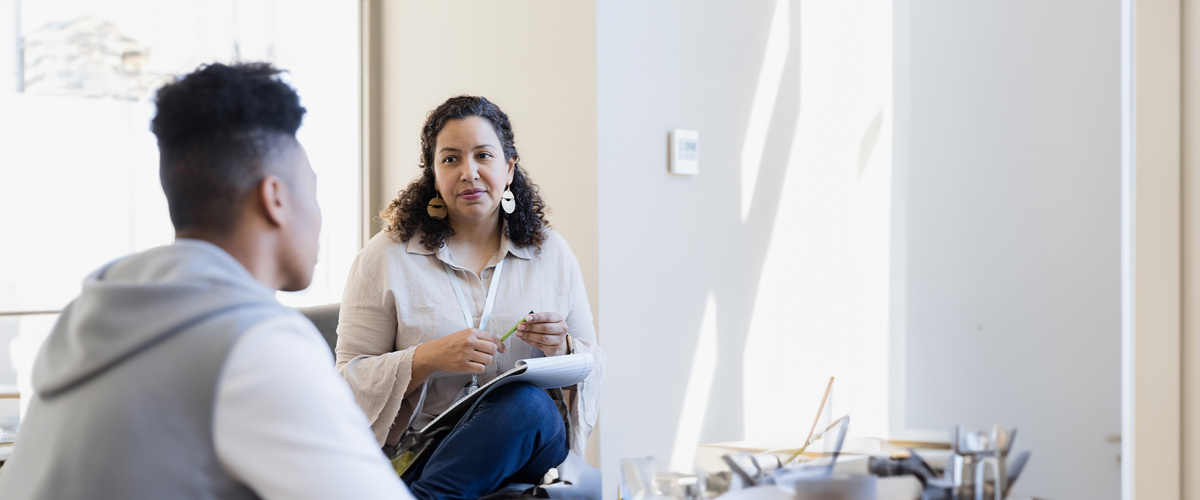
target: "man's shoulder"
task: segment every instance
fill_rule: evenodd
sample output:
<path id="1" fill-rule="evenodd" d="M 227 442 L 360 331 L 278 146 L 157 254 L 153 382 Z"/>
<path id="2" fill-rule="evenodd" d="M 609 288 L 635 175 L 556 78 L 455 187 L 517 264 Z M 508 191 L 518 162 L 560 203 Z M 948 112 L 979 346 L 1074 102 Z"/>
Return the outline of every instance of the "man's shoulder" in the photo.
<path id="1" fill-rule="evenodd" d="M 223 383 L 233 380 L 251 381 L 271 387 L 275 390 L 290 390 L 286 387 L 305 379 L 312 382 L 334 375 L 332 352 L 314 325 L 304 316 L 292 309 L 281 306 L 281 310 L 258 320 L 244 332 L 228 352 L 222 374 Z"/>
<path id="2" fill-rule="evenodd" d="M 245 336 L 267 335 L 273 338 L 286 339 L 295 339 L 307 341 L 322 340 L 320 333 L 314 324 L 298 310 L 290 307 L 276 304 L 265 306 L 262 312 L 245 332 Z"/>

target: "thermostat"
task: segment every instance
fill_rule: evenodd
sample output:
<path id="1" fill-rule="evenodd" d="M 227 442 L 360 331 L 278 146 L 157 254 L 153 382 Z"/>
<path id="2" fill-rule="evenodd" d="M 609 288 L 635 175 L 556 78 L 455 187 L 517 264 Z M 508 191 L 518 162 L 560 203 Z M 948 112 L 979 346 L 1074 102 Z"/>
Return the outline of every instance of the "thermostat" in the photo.
<path id="1" fill-rule="evenodd" d="M 675 129 L 669 133 L 669 171 L 674 174 L 681 175 L 698 175 L 698 157 L 699 153 L 698 136 L 698 131 L 693 130 Z"/>

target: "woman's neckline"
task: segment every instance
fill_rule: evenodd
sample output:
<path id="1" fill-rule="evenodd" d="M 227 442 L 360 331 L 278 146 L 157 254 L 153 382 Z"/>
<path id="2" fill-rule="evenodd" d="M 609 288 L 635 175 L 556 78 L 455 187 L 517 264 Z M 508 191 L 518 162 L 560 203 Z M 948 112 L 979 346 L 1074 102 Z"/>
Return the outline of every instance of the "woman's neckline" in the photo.
<path id="1" fill-rule="evenodd" d="M 503 225 L 497 218 L 494 228 L 471 231 L 470 227 L 466 233 L 455 227 L 455 234 L 446 239 L 446 244 L 457 264 L 479 275 L 485 269 L 492 258 L 500 249 L 502 245 L 502 231 Z M 490 230 L 490 234 L 484 232 Z"/>

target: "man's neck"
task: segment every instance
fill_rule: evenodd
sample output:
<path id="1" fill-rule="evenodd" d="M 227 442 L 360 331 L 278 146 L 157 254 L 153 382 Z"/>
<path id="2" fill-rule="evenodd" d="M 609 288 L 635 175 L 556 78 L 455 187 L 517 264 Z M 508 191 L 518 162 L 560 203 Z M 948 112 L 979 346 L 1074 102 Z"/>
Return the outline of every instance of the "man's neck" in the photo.
<path id="1" fill-rule="evenodd" d="M 269 287 L 276 290 L 280 289 L 281 285 L 275 260 L 270 254 L 270 246 L 261 241 L 262 235 L 244 234 L 236 229 L 228 232 L 217 232 L 200 228 L 189 228 L 176 231 L 176 238 L 185 238 L 205 241 L 213 244 L 223 249 L 246 268 L 256 279 Z"/>

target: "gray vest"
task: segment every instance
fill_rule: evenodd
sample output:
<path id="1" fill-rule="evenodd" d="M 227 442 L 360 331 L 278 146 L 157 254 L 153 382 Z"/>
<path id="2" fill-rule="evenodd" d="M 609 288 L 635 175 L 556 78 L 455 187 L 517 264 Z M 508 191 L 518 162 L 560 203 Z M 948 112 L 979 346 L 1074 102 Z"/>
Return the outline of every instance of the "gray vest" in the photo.
<path id="1" fill-rule="evenodd" d="M 259 303 L 226 308 L 189 321 L 172 333 L 93 377 L 48 397 L 34 396 L 27 419 L 22 422 L 13 456 L 0 471 L 0 484 L 5 485 L 5 499 L 255 499 L 258 495 L 229 476 L 216 457 L 213 430 L 214 405 L 220 373 L 231 348 L 249 327 L 274 315 L 295 314 L 276 304 Z"/>

